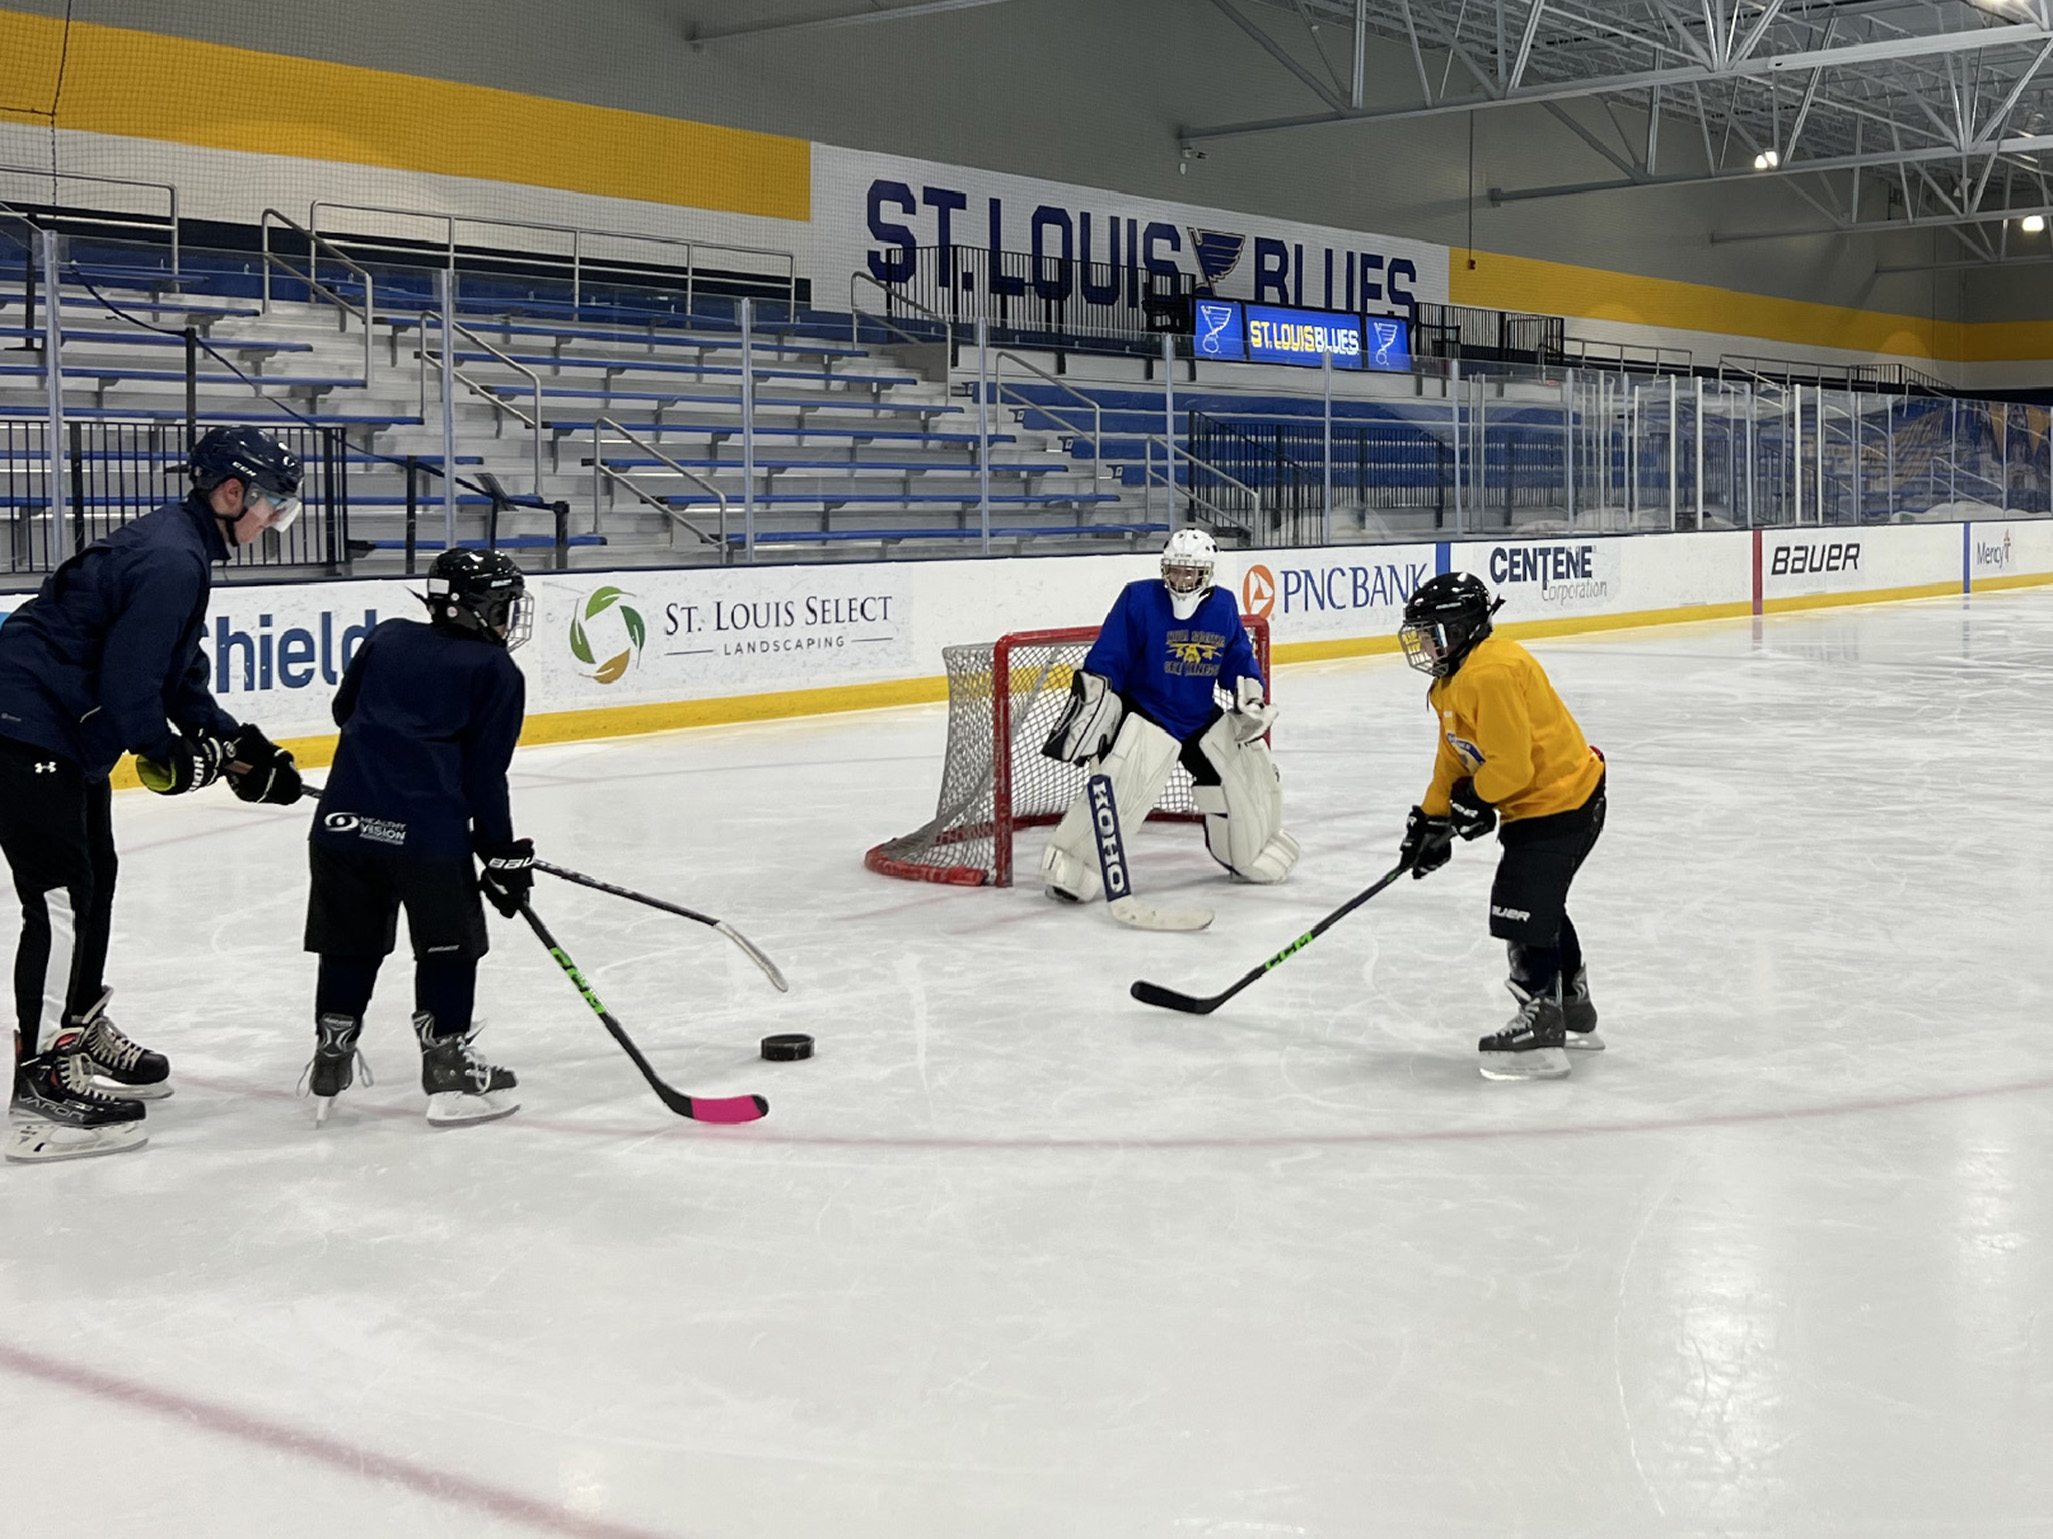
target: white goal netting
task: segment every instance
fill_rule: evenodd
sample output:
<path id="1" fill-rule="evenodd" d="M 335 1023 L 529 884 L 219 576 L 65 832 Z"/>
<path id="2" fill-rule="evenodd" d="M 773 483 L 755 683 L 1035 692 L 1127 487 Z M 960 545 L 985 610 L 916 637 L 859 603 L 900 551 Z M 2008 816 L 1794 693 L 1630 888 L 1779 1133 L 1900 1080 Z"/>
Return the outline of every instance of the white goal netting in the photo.
<path id="1" fill-rule="evenodd" d="M 957 645 L 943 649 L 949 687 L 948 736 L 936 816 L 920 828 L 871 848 L 864 860 L 869 869 L 891 876 L 964 885 L 1012 885 L 1014 831 L 1056 822 L 1084 786 L 1085 769 L 1045 758 L 1040 750 L 1064 712 L 1073 675 L 1097 636 L 1097 627 L 1011 633 L 992 643 Z M 1194 818 L 1189 774 L 1178 765 L 1150 817 Z M 1243 617 L 1273 699 L 1267 620 Z"/>

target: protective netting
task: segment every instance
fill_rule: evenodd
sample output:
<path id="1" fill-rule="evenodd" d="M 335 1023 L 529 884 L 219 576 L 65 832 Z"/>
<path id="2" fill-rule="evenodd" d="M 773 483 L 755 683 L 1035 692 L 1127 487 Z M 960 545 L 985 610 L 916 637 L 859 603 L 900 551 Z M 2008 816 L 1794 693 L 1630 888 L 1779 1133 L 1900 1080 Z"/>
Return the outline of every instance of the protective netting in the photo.
<path id="1" fill-rule="evenodd" d="M 1014 831 L 1056 822 L 1085 785 L 1086 769 L 1046 758 L 1040 749 L 1064 713 L 1073 676 L 1097 635 L 1097 627 L 1013 633 L 995 642 L 944 647 L 949 690 L 948 737 L 936 815 L 923 827 L 870 849 L 864 860 L 869 869 L 891 876 L 964 885 L 1012 885 Z M 1195 819 L 1189 774 L 1179 764 L 1149 817 Z M 1266 680 L 1270 677 L 1268 625 L 1263 618 L 1244 619 Z"/>

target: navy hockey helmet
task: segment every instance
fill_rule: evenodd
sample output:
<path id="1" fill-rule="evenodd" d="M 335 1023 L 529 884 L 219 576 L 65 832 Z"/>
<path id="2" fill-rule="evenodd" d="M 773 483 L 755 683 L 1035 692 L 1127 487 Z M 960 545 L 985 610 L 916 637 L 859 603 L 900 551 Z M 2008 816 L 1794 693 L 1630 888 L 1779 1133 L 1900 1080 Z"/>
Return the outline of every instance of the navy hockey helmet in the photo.
<path id="1" fill-rule="evenodd" d="M 302 461 L 282 443 L 253 426 L 233 426 L 212 428 L 193 445 L 188 467 L 196 488 L 206 494 L 228 479 L 237 479 L 245 488 L 245 509 L 258 498 L 272 501 L 280 511 L 270 527 L 281 532 L 294 523 L 301 510 Z"/>
<path id="2" fill-rule="evenodd" d="M 532 631 L 532 604 L 526 592 L 524 575 L 514 560 L 497 551 L 457 547 L 440 553 L 429 570 L 426 599 L 432 624 L 464 635 L 475 636 L 515 649 L 529 639 Z"/>
<path id="3" fill-rule="evenodd" d="M 1494 599 L 1480 578 L 1468 573 L 1442 573 L 1420 585 L 1406 603 L 1399 635 L 1409 665 L 1438 679 L 1453 675 L 1472 648 L 1492 632 L 1492 616 L 1504 600 Z"/>

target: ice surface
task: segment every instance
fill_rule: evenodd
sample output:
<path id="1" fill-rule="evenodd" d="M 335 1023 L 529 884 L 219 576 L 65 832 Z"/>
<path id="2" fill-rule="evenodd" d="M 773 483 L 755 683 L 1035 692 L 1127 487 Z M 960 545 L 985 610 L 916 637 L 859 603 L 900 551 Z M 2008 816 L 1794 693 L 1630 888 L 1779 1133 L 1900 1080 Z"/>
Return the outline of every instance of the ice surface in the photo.
<path id="1" fill-rule="evenodd" d="M 113 1015 L 173 1059 L 179 1087 L 140 1154 L 0 1173 L 0 1534 L 148 1536 L 678 1535 L 746 1539 L 1110 1539 L 1317 1535 L 1843 1536 L 2044 1533 L 2053 1492 L 2053 1058 L 2047 1050 L 2053 594 L 2023 593 L 1534 642 L 1611 771 L 1611 823 L 1573 899 L 1610 1048 L 1560 1083 L 1486 1084 L 1472 1042 L 1510 1014 L 1483 914 L 1494 846 L 1462 846 L 1448 871 L 1401 883 L 1209 1019 L 1150 1011 L 1125 997 L 1134 976 L 1210 993 L 1386 869 L 1433 748 L 1421 680 L 1390 658 L 1284 669 L 1278 755 L 1303 864 L 1281 889 L 1222 885 L 1189 827 L 1134 839 L 1142 896 L 1220 910 L 1204 936 L 1146 935 L 1020 889 L 967 891 L 894 883 L 861 869 L 862 850 L 930 815 L 944 722 L 933 707 L 531 750 L 515 764 L 515 813 L 545 858 L 726 916 L 783 965 L 788 998 L 711 931 L 544 878 L 536 902 L 616 1014 L 680 1089 L 770 1096 L 767 1122 L 708 1129 L 666 1115 L 526 930 L 493 919 L 482 1044 L 521 1073 L 524 1110 L 504 1123 L 436 1133 L 422 1120 L 405 969 L 390 968 L 363 1045 L 377 1073 L 318 1134 L 293 1088 L 311 1048 L 311 959 L 301 956 L 304 813 L 123 794 Z M 756 1038 L 797 1029 L 819 1038 L 812 1062 L 760 1063 Z"/>

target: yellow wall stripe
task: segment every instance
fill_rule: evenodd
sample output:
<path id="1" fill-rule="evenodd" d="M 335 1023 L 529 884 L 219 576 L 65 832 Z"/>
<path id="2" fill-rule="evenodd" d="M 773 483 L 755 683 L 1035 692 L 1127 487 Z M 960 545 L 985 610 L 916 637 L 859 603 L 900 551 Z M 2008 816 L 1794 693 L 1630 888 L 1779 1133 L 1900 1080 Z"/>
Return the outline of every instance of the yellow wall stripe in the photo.
<path id="1" fill-rule="evenodd" d="M 1978 332 L 2009 329 L 1990 325 L 1973 325 L 1764 296 L 1690 282 L 1632 275 L 1524 257 L 1477 252 L 1472 272 L 1458 249 L 1451 259 L 1450 289 L 1453 302 L 1488 308 L 1756 337 L 1762 340 L 1929 359 L 1980 359 Z M 2025 356 L 2053 356 L 2050 350 Z"/>
<path id="2" fill-rule="evenodd" d="M 800 221 L 811 220 L 810 141 L 75 21 L 71 27 L 57 127 L 217 149 L 250 152 L 555 188 L 586 194 Z M 0 119 L 47 125 L 64 41 L 62 20 L 0 11 Z"/>

